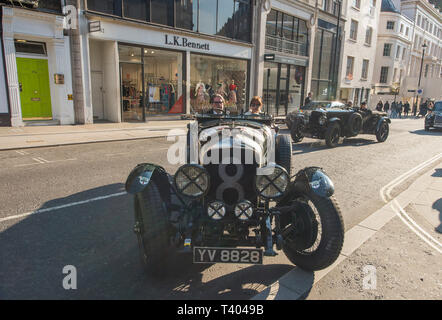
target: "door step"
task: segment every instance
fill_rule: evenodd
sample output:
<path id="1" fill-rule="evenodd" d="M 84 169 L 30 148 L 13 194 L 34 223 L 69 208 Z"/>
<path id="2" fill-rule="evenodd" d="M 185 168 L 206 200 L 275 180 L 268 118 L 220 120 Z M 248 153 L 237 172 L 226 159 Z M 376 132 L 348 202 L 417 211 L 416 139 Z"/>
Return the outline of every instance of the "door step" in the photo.
<path id="1" fill-rule="evenodd" d="M 58 120 L 26 120 L 28 121 L 23 121 L 25 127 L 26 126 L 53 126 L 60 125 L 60 121 Z"/>

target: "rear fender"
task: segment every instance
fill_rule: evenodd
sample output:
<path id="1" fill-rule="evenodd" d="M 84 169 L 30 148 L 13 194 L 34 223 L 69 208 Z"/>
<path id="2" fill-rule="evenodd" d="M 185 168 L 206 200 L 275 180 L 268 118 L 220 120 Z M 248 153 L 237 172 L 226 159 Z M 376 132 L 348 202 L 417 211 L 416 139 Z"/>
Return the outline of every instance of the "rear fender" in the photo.
<path id="1" fill-rule="evenodd" d="M 168 175 L 166 171 L 160 166 L 153 164 L 147 163 L 143 163 L 137 165 L 131 172 L 128 177 L 126 181 L 125 187 L 126 191 L 130 194 L 136 194 L 141 192 L 154 180 L 163 196 L 165 190 L 170 190 L 170 184 Z"/>

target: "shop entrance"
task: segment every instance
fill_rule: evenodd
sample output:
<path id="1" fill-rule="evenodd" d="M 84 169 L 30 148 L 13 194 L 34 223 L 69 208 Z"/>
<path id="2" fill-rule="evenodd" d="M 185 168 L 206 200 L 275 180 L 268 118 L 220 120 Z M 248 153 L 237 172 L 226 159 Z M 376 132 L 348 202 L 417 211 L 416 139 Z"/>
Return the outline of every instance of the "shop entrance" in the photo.
<path id="1" fill-rule="evenodd" d="M 142 84 L 142 65 L 134 63 L 121 63 L 120 66 L 121 83 L 122 93 L 122 121 L 144 121 L 143 104 L 143 98 L 142 94 L 143 90 Z"/>
<path id="2" fill-rule="evenodd" d="M 51 98 L 49 80 L 48 61 L 45 59 L 17 58 L 17 68 L 20 90 L 21 107 L 23 120 L 51 120 L 52 118 Z"/>
<path id="3" fill-rule="evenodd" d="M 305 67 L 287 64 L 269 62 L 265 62 L 265 67 L 264 82 L 263 86 L 264 108 L 271 114 L 275 116 L 283 116 L 292 111 L 300 107 L 302 104 L 304 93 L 304 81 Z"/>

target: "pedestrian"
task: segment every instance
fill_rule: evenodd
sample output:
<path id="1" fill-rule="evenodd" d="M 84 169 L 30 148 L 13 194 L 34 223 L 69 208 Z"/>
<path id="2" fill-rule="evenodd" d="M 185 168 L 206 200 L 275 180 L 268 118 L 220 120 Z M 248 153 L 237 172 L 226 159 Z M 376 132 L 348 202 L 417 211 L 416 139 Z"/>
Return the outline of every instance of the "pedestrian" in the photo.
<path id="1" fill-rule="evenodd" d="M 421 103 L 419 112 L 418 116 L 421 116 L 422 114 L 423 118 L 426 114 L 427 112 L 427 101 L 426 101 L 422 103 Z"/>
<path id="2" fill-rule="evenodd" d="M 406 101 L 404 105 L 404 114 L 406 118 L 408 118 L 408 114 L 410 110 L 410 105 L 408 101 Z"/>
<path id="3" fill-rule="evenodd" d="M 390 117 L 393 119 L 397 117 L 397 114 L 396 103 L 394 100 L 391 105 L 391 113 Z"/>
<path id="4" fill-rule="evenodd" d="M 382 111 L 383 109 L 383 104 L 381 100 L 380 99 L 376 107 L 377 112 L 378 111 Z"/>
<path id="5" fill-rule="evenodd" d="M 304 107 L 305 106 L 309 104 L 312 100 L 313 93 L 311 92 L 310 91 L 305 99 L 304 103 Z"/>
<path id="6" fill-rule="evenodd" d="M 388 115 L 390 107 L 390 106 L 389 104 L 387 100 L 384 105 L 384 112 L 388 113 L 386 114 Z"/>
<path id="7" fill-rule="evenodd" d="M 398 111 L 399 118 L 402 118 L 403 106 L 402 101 L 400 101 L 397 107 Z"/>

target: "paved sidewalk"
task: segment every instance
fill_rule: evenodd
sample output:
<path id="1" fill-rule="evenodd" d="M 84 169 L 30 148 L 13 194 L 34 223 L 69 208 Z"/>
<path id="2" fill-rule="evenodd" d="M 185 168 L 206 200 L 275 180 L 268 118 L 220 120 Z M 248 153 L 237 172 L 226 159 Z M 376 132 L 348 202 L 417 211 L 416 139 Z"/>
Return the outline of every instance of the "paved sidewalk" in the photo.
<path id="1" fill-rule="evenodd" d="M 316 272 L 306 272 L 296 267 L 273 284 L 254 297 L 253 300 L 325 299 L 329 300 L 344 299 L 442 299 L 442 164 L 439 160 L 439 165 L 434 165 L 414 182 L 410 187 L 383 207 L 346 233 L 343 250 L 337 261 L 327 269 Z"/>
<path id="2" fill-rule="evenodd" d="M 27 126 L 18 128 L 8 127 L 0 127 L 0 150 L 7 150 L 40 147 L 102 142 L 152 138 L 157 137 L 164 137 L 168 135 L 170 129 L 182 129 L 186 130 L 186 126 L 189 121 L 185 120 L 164 121 L 158 120 L 145 123 L 104 123 L 98 124 L 76 125 L 38 126 Z"/>

